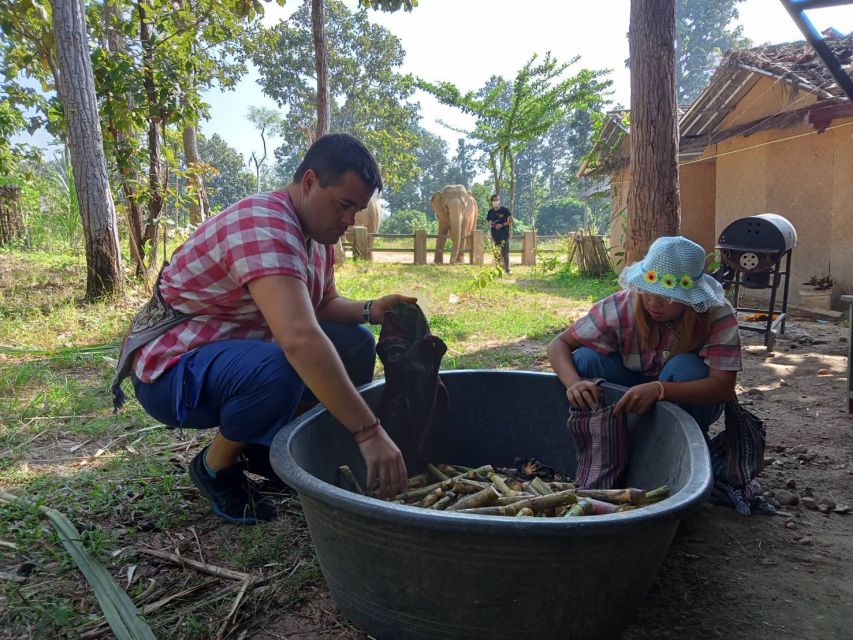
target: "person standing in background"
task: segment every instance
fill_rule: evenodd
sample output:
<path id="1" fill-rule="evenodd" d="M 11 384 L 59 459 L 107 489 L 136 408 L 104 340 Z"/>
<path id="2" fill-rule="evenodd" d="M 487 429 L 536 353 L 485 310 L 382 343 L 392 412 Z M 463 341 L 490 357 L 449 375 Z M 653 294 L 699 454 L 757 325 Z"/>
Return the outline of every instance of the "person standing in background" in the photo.
<path id="1" fill-rule="evenodd" d="M 500 248 L 503 269 L 505 273 L 510 274 L 511 273 L 509 261 L 509 248 L 513 218 L 511 212 L 505 207 L 501 206 L 499 195 L 493 194 L 490 199 L 491 207 L 486 218 L 489 224 L 491 236 L 495 246 Z"/>

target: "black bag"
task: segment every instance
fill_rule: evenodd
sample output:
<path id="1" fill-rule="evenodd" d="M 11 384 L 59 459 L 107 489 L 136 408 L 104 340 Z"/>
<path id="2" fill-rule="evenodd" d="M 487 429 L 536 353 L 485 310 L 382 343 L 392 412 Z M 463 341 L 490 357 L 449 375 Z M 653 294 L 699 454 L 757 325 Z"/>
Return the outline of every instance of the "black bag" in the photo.
<path id="1" fill-rule="evenodd" d="M 443 341 L 430 333 L 427 319 L 417 304 L 398 303 L 386 311 L 377 346 L 377 354 L 385 369 L 385 384 L 378 412 L 378 416 L 387 430 L 394 435 L 395 441 L 403 452 L 411 452 L 423 461 L 423 449 L 432 419 L 448 410 L 448 393 L 438 374 L 441 360 L 447 349 Z"/>

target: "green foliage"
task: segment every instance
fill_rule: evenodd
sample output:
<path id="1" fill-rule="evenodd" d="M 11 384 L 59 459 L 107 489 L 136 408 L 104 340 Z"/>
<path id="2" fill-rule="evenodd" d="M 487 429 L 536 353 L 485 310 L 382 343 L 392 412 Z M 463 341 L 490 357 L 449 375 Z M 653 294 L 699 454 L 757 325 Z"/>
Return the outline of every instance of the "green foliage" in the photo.
<path id="1" fill-rule="evenodd" d="M 563 234 L 583 228 L 585 217 L 589 214 L 589 209 L 586 203 L 572 196 L 568 196 L 557 200 L 553 200 L 544 204 L 540 207 L 536 222 L 536 231 L 542 235 L 554 235 Z"/>
<path id="2" fill-rule="evenodd" d="M 744 0 L 718 0 L 711 2 L 704 0 L 676 0 L 676 41 L 675 45 L 677 92 L 678 104 L 690 104 L 703 90 L 715 67 L 715 56 L 719 56 L 728 49 L 749 46 L 749 40 L 743 37 L 743 26 L 730 27 L 739 17 L 737 5 Z"/>
<path id="3" fill-rule="evenodd" d="M 416 210 L 401 210 L 392 213 L 382 220 L 381 227 L 381 233 L 398 234 L 409 234 L 419 229 L 427 230 L 430 233 L 434 233 L 436 229 L 437 224 L 435 220 L 430 220 L 425 212 Z"/>
<path id="4" fill-rule="evenodd" d="M 256 185 L 256 178 L 250 172 L 246 171 L 243 156 L 224 141 L 217 133 L 209 138 L 200 138 L 198 144 L 200 156 L 215 169 L 215 173 L 207 179 L 206 183 L 211 211 L 217 212 L 254 193 Z"/>
<path id="5" fill-rule="evenodd" d="M 494 75 L 480 91 L 462 94 L 458 88 L 449 82 L 431 83 L 420 78 L 417 82 L 419 87 L 435 96 L 439 101 L 476 118 L 473 131 L 460 131 L 477 142 L 480 150 L 486 154 L 493 175 L 495 191 L 501 193 L 505 174 L 509 177 L 510 203 L 514 198 L 516 159 L 519 154 L 533 142 L 574 111 L 587 109 L 609 85 L 609 81 L 599 82 L 603 72 L 583 69 L 574 75 L 566 76 L 567 69 L 577 62 L 577 58 L 565 63 L 560 62 L 547 53 L 541 61 L 534 54 L 519 71 L 512 83 Z"/>
<path id="6" fill-rule="evenodd" d="M 446 185 L 455 183 L 450 176 L 451 165 L 447 161 L 448 146 L 444 140 L 419 126 L 414 129 L 417 136 L 417 143 L 413 151 L 416 164 L 414 176 L 401 184 L 388 186 L 382 193 L 391 210 L 413 209 L 428 212 L 429 219 L 435 219 L 430 202 L 432 194 L 443 189 Z"/>
<path id="7" fill-rule="evenodd" d="M 479 270 L 471 280 L 469 286 L 474 289 L 484 289 L 497 280 L 503 277 L 504 273 L 502 268 L 496 264 Z"/>
<path id="8" fill-rule="evenodd" d="M 395 70 L 403 63 L 405 53 L 398 38 L 385 28 L 369 22 L 366 10 L 351 12 L 340 0 L 326 0 L 325 24 L 331 117 L 331 131 L 349 133 L 361 139 L 375 155 L 383 170 L 383 177 L 389 187 L 397 187 L 412 179 L 417 173 L 416 157 L 418 105 L 410 101 L 414 90 L 412 78 Z M 316 120 L 316 76 L 310 5 L 306 0 L 289 19 L 264 32 L 251 49 L 252 59 L 258 69 L 264 93 L 276 101 L 284 113 L 281 131 L 283 144 L 276 152 L 279 176 L 289 178 L 312 138 Z"/>

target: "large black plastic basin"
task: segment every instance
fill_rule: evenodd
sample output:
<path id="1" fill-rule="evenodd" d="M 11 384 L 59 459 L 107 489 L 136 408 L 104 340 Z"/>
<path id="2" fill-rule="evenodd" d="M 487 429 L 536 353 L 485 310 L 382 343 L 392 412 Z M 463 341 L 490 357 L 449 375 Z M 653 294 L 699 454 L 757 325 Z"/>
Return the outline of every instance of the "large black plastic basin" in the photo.
<path id="1" fill-rule="evenodd" d="M 322 570 L 334 601 L 346 617 L 378 639 L 426 639 L 616 638 L 643 600 L 665 556 L 681 517 L 701 502 L 711 489 L 711 474 L 707 447 L 696 423 L 681 409 L 665 401 L 644 416 L 630 416 L 630 465 L 623 485 L 648 489 L 667 484 L 674 491 L 670 498 L 642 509 L 604 516 L 577 518 L 514 518 L 464 515 L 409 507 L 360 496 L 336 486 L 339 465 L 348 464 L 363 483 L 365 471 L 358 449 L 345 429 L 321 406 L 302 416 L 280 432 L 272 444 L 272 463 L 278 473 L 298 491 Z M 512 466 L 516 457 L 533 457 L 571 474 L 575 468 L 575 451 L 565 424 L 569 407 L 563 386 L 553 374 L 515 371 L 459 370 L 440 374 L 450 393 L 452 412 L 448 423 L 436 425 L 426 446 L 431 461 L 473 466 Z M 360 389 L 370 406 L 378 406 L 384 383 L 379 381 Z M 606 385 L 607 400 L 612 403 L 624 390 Z M 414 460 L 413 451 L 402 451 L 408 462 Z"/>

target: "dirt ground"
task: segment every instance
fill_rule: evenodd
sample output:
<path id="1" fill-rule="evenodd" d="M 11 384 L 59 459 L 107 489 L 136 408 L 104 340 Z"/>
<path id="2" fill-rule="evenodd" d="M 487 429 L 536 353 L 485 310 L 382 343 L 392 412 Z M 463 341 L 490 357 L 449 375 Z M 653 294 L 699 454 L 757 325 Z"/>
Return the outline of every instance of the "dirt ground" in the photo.
<path id="1" fill-rule="evenodd" d="M 767 431 L 765 458 L 767 466 L 758 479 L 766 493 L 786 503 L 798 498 L 798 505 L 780 505 L 780 515 L 742 517 L 730 508 L 708 505 L 683 521 L 664 564 L 635 621 L 622 636 L 626 639 L 734 637 L 759 640 L 780 638 L 837 639 L 853 638 L 853 515 L 811 510 L 805 497 L 829 498 L 839 506 L 853 504 L 853 416 L 847 413 L 846 386 L 847 329 L 836 324 L 824 324 L 794 319 L 776 343 L 775 353 L 768 355 L 758 335 L 743 334 L 747 345 L 744 370 L 738 380 L 741 402 L 764 420 Z"/>
<path id="2" fill-rule="evenodd" d="M 853 637 L 853 514 L 825 513 L 805 506 L 808 497 L 832 499 L 840 509 L 853 503 L 853 415 L 847 414 L 846 387 L 847 328 L 837 324 L 792 319 L 785 335 L 778 338 L 774 354 L 768 354 L 759 335 L 745 333 L 745 362 L 738 389 L 743 404 L 763 419 L 767 428 L 766 467 L 759 479 L 766 494 L 790 503 L 796 495 L 799 504 L 780 505 L 778 515 L 739 516 L 733 509 L 708 504 L 682 522 L 666 560 L 636 618 L 623 635 L 623 640 L 655 638 L 739 638 L 743 640 L 775 640 L 779 638 L 839 640 Z M 305 610 L 314 612 L 313 621 L 288 615 L 272 623 L 259 638 L 366 638 L 349 626 L 341 626 L 333 605 L 321 586 Z"/>
<path id="3" fill-rule="evenodd" d="M 853 637 L 853 515 L 809 508 L 807 498 L 830 499 L 839 507 L 853 504 L 853 415 L 847 414 L 846 385 L 847 328 L 837 323 L 822 323 L 793 318 L 785 335 L 778 338 L 774 354 L 768 354 L 757 335 L 745 334 L 745 369 L 739 378 L 740 401 L 763 419 L 767 428 L 766 467 L 759 478 L 765 493 L 785 503 L 777 515 L 744 517 L 729 508 L 707 504 L 682 521 L 665 562 L 632 624 L 623 635 L 624 640 L 736 637 L 742 640 L 776 640 L 780 638 L 839 640 Z M 262 594 L 254 593 L 243 608 L 252 607 L 244 626 L 226 637 L 261 639 L 367 639 L 339 614 L 319 573 L 298 499 L 292 494 L 282 496 L 282 513 L 278 523 L 260 528 L 222 527 L 186 480 L 185 468 L 199 446 L 192 440 L 171 449 L 179 508 L 191 510 L 198 515 L 189 531 L 162 531 L 155 522 L 119 522 L 114 526 L 140 528 L 134 545 L 170 550 L 220 566 L 272 567 L 269 571 L 287 570 L 288 580 Z M 210 582 L 209 577 L 126 551 L 140 581 L 156 580 L 166 594 L 182 589 L 188 579 Z M 96 609 L 88 589 L 81 586 L 79 608 Z M 530 339 L 511 346 L 541 354 L 543 346 Z M 234 599 L 236 581 L 212 597 Z M 9 635 L 0 627 L 0 638 L 46 637 Z M 163 614 L 159 625 L 180 623 Z M 244 559 L 242 566 L 232 554 L 236 548 Z M 547 368 L 544 359 L 535 359 L 535 367 Z M 116 577 L 124 584 L 125 566 Z"/>
<path id="4" fill-rule="evenodd" d="M 837 640 L 853 638 L 853 514 L 826 513 L 803 506 L 807 500 L 794 505 L 780 505 L 779 515 L 743 517 L 730 508 L 708 504 L 682 522 L 665 562 L 639 612 L 623 635 L 623 640 L 735 637 L 745 640 L 775 640 L 779 638 Z M 759 335 L 745 333 L 745 362 L 738 389 L 743 404 L 763 419 L 767 429 L 766 466 L 759 479 L 764 491 L 789 502 L 793 496 L 832 499 L 839 508 L 853 503 L 853 415 L 847 414 L 846 386 L 847 329 L 837 324 L 791 319 L 785 335 L 778 338 L 774 354 L 768 355 Z M 319 628 L 301 624 L 296 637 L 285 619 L 259 638 L 360 637 L 353 630 L 330 627 L 327 619 Z M 329 601 L 320 609 L 332 614 L 335 606 Z"/>

